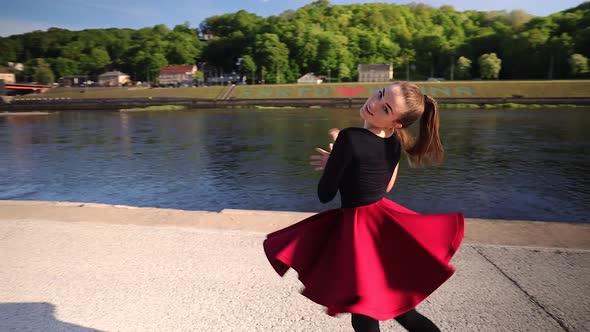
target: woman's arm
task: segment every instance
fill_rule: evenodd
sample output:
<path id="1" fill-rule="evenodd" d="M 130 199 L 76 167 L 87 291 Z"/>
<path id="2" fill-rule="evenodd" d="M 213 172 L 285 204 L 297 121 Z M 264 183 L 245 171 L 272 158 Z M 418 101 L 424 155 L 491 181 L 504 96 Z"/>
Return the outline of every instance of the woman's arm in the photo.
<path id="1" fill-rule="evenodd" d="M 386 193 L 387 192 L 388 194 L 392 189 L 396 180 L 399 166 L 399 161 L 395 168 L 393 172 L 392 176 L 387 187 Z"/>
<path id="2" fill-rule="evenodd" d="M 318 184 L 318 195 L 319 199 L 322 203 L 326 203 L 332 200 L 336 196 L 341 178 L 347 165 L 352 158 L 352 153 L 349 139 L 345 132 L 339 134 L 337 137 L 325 166 L 323 174 Z"/>

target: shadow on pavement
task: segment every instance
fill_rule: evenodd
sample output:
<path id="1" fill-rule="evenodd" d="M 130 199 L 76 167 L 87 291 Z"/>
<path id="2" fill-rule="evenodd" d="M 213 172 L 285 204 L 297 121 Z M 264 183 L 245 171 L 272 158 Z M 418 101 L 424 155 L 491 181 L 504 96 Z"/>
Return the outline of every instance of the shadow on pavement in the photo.
<path id="1" fill-rule="evenodd" d="M 64 322 L 57 320 L 55 316 L 55 306 L 50 303 L 41 302 L 37 303 L 0 303 L 0 331 L 36 331 L 55 332 L 59 331 L 92 332 L 103 332 L 103 331 Z"/>

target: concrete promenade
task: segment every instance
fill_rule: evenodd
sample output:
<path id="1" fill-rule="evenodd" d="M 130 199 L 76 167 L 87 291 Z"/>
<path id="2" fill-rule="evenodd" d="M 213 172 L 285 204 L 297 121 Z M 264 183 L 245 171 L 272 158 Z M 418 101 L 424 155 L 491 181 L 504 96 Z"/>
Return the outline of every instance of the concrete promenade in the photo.
<path id="1" fill-rule="evenodd" d="M 324 314 L 322 308 L 298 294 L 301 286 L 292 270 L 283 278 L 278 277 L 267 262 L 262 250 L 265 233 L 287 226 L 311 214 L 307 213 L 225 210 L 220 213 L 112 206 L 96 204 L 19 201 L 0 201 L 0 331 L 351 331 L 349 314 L 333 318 Z M 513 221 L 467 220 L 465 242 L 452 262 L 458 269 L 457 273 L 418 308 L 440 326 L 443 331 L 590 331 L 590 224 L 571 224 Z M 393 320 L 381 323 L 382 331 L 404 331 Z"/>

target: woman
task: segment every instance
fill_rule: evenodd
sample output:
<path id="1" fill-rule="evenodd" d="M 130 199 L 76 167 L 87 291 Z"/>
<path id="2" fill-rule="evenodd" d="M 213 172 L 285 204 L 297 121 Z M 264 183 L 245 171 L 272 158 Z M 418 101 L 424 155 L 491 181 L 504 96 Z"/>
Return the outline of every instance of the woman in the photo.
<path id="1" fill-rule="evenodd" d="M 321 202 L 331 201 L 339 190 L 342 204 L 341 208 L 322 212 L 281 230 L 269 234 L 264 242 L 265 253 L 276 272 L 282 276 L 291 267 L 296 270 L 305 288 L 301 294 L 326 307 L 329 315 L 351 312 L 354 331 L 379 331 L 379 321 L 394 318 L 409 331 L 439 331 L 435 324 L 413 309 L 455 273 L 449 262 L 461 243 L 463 236 L 464 219 L 461 213 L 430 215 L 420 215 L 383 197 L 393 188 L 397 176 L 402 148 L 406 153 L 411 166 L 415 167 L 437 165 L 443 160 L 443 149 L 439 136 L 439 110 L 435 100 L 423 94 L 414 83 L 398 82 L 381 89 L 370 96 L 359 111 L 364 127 L 330 131 L 335 140 L 330 152 L 317 148 L 319 155 L 312 156 L 312 164 L 323 173 L 318 185 L 318 195 Z M 405 130 L 418 120 L 420 129 L 416 140 Z"/>

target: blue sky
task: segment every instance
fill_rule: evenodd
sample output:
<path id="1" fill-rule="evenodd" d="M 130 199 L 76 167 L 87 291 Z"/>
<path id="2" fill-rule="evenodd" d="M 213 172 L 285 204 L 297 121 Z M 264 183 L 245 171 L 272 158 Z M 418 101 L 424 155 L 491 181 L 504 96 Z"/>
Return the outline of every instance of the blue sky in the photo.
<path id="1" fill-rule="evenodd" d="M 171 28 L 188 21 L 192 27 L 197 27 L 206 17 L 234 12 L 243 9 L 261 16 L 277 15 L 286 10 L 298 8 L 312 2 L 312 0 L 117 0 L 0 0 L 0 37 L 37 30 L 45 30 L 50 27 L 58 27 L 73 30 L 80 30 L 88 28 L 131 28 L 135 29 L 158 24 L 164 24 Z M 417 1 L 436 7 L 443 5 L 452 5 L 457 10 L 505 10 L 522 9 L 534 15 L 544 16 L 579 5 L 585 1 L 579 0 L 425 0 Z M 345 4 L 371 2 L 384 2 L 404 4 L 412 1 L 371 1 L 331 0 L 331 4 Z"/>

